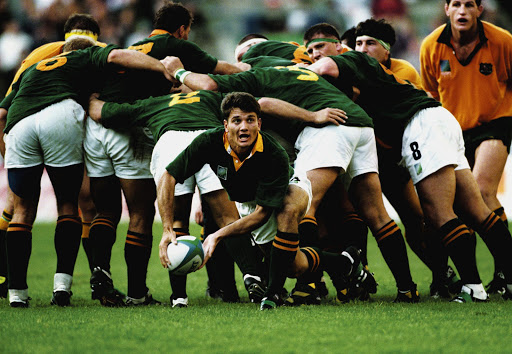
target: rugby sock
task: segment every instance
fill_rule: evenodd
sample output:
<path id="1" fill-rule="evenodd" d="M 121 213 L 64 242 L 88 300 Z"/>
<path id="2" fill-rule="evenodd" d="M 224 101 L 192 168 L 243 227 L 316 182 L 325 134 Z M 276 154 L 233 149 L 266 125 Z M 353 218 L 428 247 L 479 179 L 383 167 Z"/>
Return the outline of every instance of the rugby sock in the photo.
<path id="1" fill-rule="evenodd" d="M 169 272 L 169 278 L 172 291 L 172 298 L 176 299 L 177 298 L 187 298 L 186 286 L 187 280 L 187 275 L 174 275 Z M 189 228 L 174 228 L 175 234 L 176 232 L 176 237 L 184 236 L 189 234 Z"/>
<path id="2" fill-rule="evenodd" d="M 343 231 L 343 236 L 346 246 L 342 248 L 345 249 L 349 246 L 353 246 L 357 248 L 361 251 L 360 258 L 361 256 L 361 262 L 364 266 L 368 266 L 367 253 L 367 242 L 368 228 L 366 224 L 360 216 L 356 213 L 349 213 L 343 216 L 341 223 L 341 227 Z"/>
<path id="3" fill-rule="evenodd" d="M 263 255 L 259 247 L 253 244 L 251 235 L 249 234 L 232 237 L 228 237 L 223 239 L 226 248 L 232 258 L 238 266 L 243 274 L 257 275 L 261 278 L 266 280 L 263 263 Z"/>
<path id="4" fill-rule="evenodd" d="M 415 224 L 413 227 L 407 227 L 405 231 L 405 238 L 410 248 L 418 257 L 432 272 L 432 279 L 434 283 L 442 283 L 445 277 L 448 258 L 446 251 L 438 239 L 434 237 L 431 237 L 431 231 L 419 223 Z"/>
<path id="5" fill-rule="evenodd" d="M 495 267 L 503 272 L 508 283 L 512 283 L 512 262 L 510 258 L 512 255 L 512 238 L 508 229 L 502 221 L 499 216 L 492 212 L 479 227 L 477 231 L 485 243 L 487 247 L 493 256 L 495 261 Z"/>
<path id="6" fill-rule="evenodd" d="M 57 262 L 56 273 L 64 273 L 72 276 L 77 257 L 80 245 L 82 226 L 81 218 L 76 215 L 63 215 L 58 217 L 54 238 L 54 244 L 57 256 Z"/>
<path id="7" fill-rule="evenodd" d="M 145 235 L 128 230 L 125 243 L 124 253 L 125 261 L 127 266 L 128 292 L 128 296 L 132 298 L 139 299 L 145 296 L 149 290 L 146 285 L 147 270 L 152 248 L 153 234 Z"/>
<path id="8" fill-rule="evenodd" d="M 217 245 L 210 259 L 205 265 L 208 275 L 208 288 L 209 294 L 213 297 L 220 295 L 224 301 L 230 302 L 239 300 L 239 295 L 236 287 L 234 262 L 231 256 L 228 252 L 223 239 Z"/>
<path id="9" fill-rule="evenodd" d="M 410 290 L 413 283 L 410 271 L 406 247 L 401 231 L 397 224 L 392 220 L 374 234 L 378 246 L 384 259 L 395 279 L 397 288 L 403 291 Z"/>
<path id="10" fill-rule="evenodd" d="M 283 232 L 278 230 L 273 242 L 270 255 L 269 284 L 265 293 L 265 296 L 271 296 L 275 294 L 280 294 L 286 280 L 288 272 L 295 259 L 296 254 L 299 249 L 299 235 L 295 233 L 291 233 Z"/>
<path id="11" fill-rule="evenodd" d="M 315 217 L 306 215 L 301 221 L 298 228 L 301 246 L 306 246 L 317 247 L 319 246 L 319 242 L 318 225 Z"/>
<path id="12" fill-rule="evenodd" d="M 353 263 L 345 256 L 338 253 L 334 253 L 323 251 L 317 248 L 313 247 L 304 247 L 299 250 L 305 254 L 308 260 L 308 272 L 316 272 L 317 270 L 322 269 L 326 271 L 330 274 L 340 274 L 344 276 L 348 275 L 352 268 Z"/>
<path id="13" fill-rule="evenodd" d="M 320 243 L 318 231 L 318 225 L 315 216 L 305 215 L 299 224 L 298 231 L 299 231 L 300 247 L 319 247 Z M 324 271 L 317 269 L 313 270 L 315 271 L 310 271 L 304 274 L 297 278 L 296 287 L 300 284 L 306 284 L 315 283 L 320 281 Z M 310 261 L 309 257 L 307 261 Z M 309 264 L 312 265 L 311 261 Z"/>
<path id="14" fill-rule="evenodd" d="M 11 222 L 7 230 L 6 237 L 8 268 L 8 279 L 9 289 L 17 289 L 22 290 L 28 288 L 27 281 L 27 271 L 32 248 L 32 226 L 27 224 L 15 223 Z"/>
<path id="15" fill-rule="evenodd" d="M 112 248 L 116 239 L 116 225 L 112 220 L 102 217 L 96 217 L 93 221 L 90 229 L 89 238 L 89 242 L 91 247 L 93 263 L 94 267 L 99 267 L 110 273 L 110 263 Z"/>
<path id="16" fill-rule="evenodd" d="M 493 213 L 497 214 L 504 223 L 507 229 L 509 228 L 507 216 L 503 207 L 501 207 L 493 211 L 495 212 Z M 498 276 L 499 277 L 498 273 L 503 272 L 503 266 L 500 264 L 495 260 L 495 265 L 494 278 L 495 280 Z"/>
<path id="17" fill-rule="evenodd" d="M 446 249 L 459 273 L 459 275 L 463 284 L 480 284 L 481 282 L 476 263 L 475 250 L 476 244 L 474 240 L 475 236 L 470 231 L 466 225 L 458 218 L 454 218 L 443 225 L 437 232 L 442 243 Z"/>
<path id="18" fill-rule="evenodd" d="M 90 230 L 92 224 L 93 223 L 82 220 L 82 237 L 81 235 L 82 245 L 84 250 L 87 258 L 89 267 L 92 273 L 93 267 L 92 251 L 89 238 Z"/>
<path id="19" fill-rule="evenodd" d="M 495 210 L 494 209 L 494 213 L 499 216 L 501 220 L 505 223 L 505 224 L 508 229 L 508 221 L 507 216 L 503 207 L 501 207 Z"/>
<path id="20" fill-rule="evenodd" d="M 7 290 L 7 266 L 6 235 L 7 229 L 12 218 L 11 214 L 4 210 L 0 219 L 0 285 L 1 291 Z M 3 293 L 0 293 L 0 298 L 5 297 Z"/>

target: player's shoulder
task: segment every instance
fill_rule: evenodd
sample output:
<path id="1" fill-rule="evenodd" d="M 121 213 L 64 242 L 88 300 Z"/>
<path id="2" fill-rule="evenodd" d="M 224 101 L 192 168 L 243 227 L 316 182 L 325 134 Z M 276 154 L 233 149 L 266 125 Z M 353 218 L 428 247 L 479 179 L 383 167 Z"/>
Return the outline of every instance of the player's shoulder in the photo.
<path id="1" fill-rule="evenodd" d="M 56 41 L 58 42 L 53 42 L 45 44 L 33 50 L 27 57 L 24 61 L 32 61 L 36 62 L 45 59 L 49 58 L 62 53 L 62 49 L 66 41 Z"/>
<path id="2" fill-rule="evenodd" d="M 422 47 L 434 45 L 437 41 L 438 40 L 440 35 L 442 34 L 445 29 L 447 24 L 445 23 L 435 29 L 426 36 L 423 40 L 421 44 Z"/>
<path id="3" fill-rule="evenodd" d="M 400 69 L 417 71 L 413 65 L 408 61 L 404 59 L 396 58 L 391 58 L 391 65 L 390 70 L 394 71 L 394 69 Z"/>
<path id="4" fill-rule="evenodd" d="M 512 40 L 512 34 L 507 30 L 496 25 L 486 21 L 482 21 L 483 26 L 485 35 L 489 40 L 497 40 L 501 39 L 503 40 L 508 41 Z"/>

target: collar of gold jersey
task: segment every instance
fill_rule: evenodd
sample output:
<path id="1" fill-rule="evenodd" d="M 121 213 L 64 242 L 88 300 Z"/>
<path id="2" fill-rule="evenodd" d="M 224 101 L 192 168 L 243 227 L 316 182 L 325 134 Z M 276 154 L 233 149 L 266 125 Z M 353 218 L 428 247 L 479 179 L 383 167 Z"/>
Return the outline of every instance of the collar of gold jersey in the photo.
<path id="1" fill-rule="evenodd" d="M 227 133 L 225 132 L 223 136 L 224 147 L 228 153 L 233 159 L 234 166 L 236 171 L 237 171 L 241 168 L 245 161 L 249 159 L 251 157 L 257 152 L 263 152 L 263 141 L 261 133 L 258 133 L 258 136 L 256 142 L 253 147 L 250 154 L 249 155 L 246 159 L 242 160 L 238 157 L 236 153 L 231 147 L 227 138 Z"/>
<path id="2" fill-rule="evenodd" d="M 168 34 L 172 36 L 173 35 L 169 32 L 164 30 L 158 29 L 156 29 L 152 31 L 149 37 L 152 37 L 158 35 L 164 34 Z"/>

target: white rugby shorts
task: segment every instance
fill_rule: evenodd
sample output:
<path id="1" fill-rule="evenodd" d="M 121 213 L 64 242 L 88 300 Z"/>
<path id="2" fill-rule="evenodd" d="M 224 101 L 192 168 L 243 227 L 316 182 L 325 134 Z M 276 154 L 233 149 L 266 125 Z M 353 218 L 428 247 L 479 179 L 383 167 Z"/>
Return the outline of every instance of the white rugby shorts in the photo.
<path id="1" fill-rule="evenodd" d="M 67 99 L 51 105 L 36 113 L 24 118 L 14 125 L 4 138 L 6 149 L 4 164 L 5 168 L 22 168 L 31 167 L 43 164 L 54 167 L 63 167 L 83 163 L 83 139 L 84 131 L 83 124 L 85 113 L 81 105 L 71 99 Z"/>
<path id="2" fill-rule="evenodd" d="M 88 117 L 86 124 L 86 130 L 84 143 L 85 157 L 85 163 L 88 176 L 93 178 L 105 177 L 114 175 L 119 178 L 126 179 L 151 179 L 152 175 L 150 171 L 150 154 L 146 154 L 143 158 L 136 158 L 134 149 L 130 144 L 130 134 L 125 132 L 120 132 L 107 128 Z M 149 138 L 145 137 L 145 142 L 150 146 L 152 142 Z"/>
<path id="3" fill-rule="evenodd" d="M 151 172 L 157 185 L 163 173 L 166 172 L 166 167 L 199 135 L 206 130 L 196 130 L 194 131 L 168 131 L 163 134 L 155 145 L 151 161 Z M 196 173 L 192 176 L 186 179 L 183 184 L 177 183 L 175 187 L 175 196 L 179 196 L 187 194 L 193 194 L 195 190 L 196 184 L 200 193 L 203 194 L 223 189 L 223 187 L 218 178 L 207 163 Z"/>
<path id="4" fill-rule="evenodd" d="M 307 126 L 299 135 L 295 144 L 295 149 L 298 151 L 294 166 L 296 170 L 305 171 L 309 171 L 315 169 L 329 167 L 338 167 L 342 169 L 342 173 L 347 173 L 350 179 L 362 174 L 372 172 L 378 172 L 378 163 L 374 132 L 372 127 L 357 127 L 342 125 L 336 126 L 334 124 L 319 128 Z"/>
<path id="5" fill-rule="evenodd" d="M 400 164 L 408 169 L 414 184 L 415 184 L 443 167 L 451 165 L 455 166 L 455 170 L 470 168 L 465 153 L 464 142 L 461 128 L 457 120 L 449 111 L 442 107 L 434 107 L 421 110 L 416 113 L 405 128 L 402 140 L 402 157 Z"/>
<path id="6" fill-rule="evenodd" d="M 264 244 L 273 240 L 277 232 L 277 220 L 276 211 L 274 211 L 266 223 L 251 232 L 253 239 L 256 244 Z M 305 173 L 295 172 L 289 182 L 289 186 L 296 186 L 305 191 L 308 195 L 308 204 L 306 211 L 309 209 L 312 199 L 312 191 L 311 184 Z M 257 204 L 254 201 L 242 203 L 236 202 L 237 209 L 241 218 L 250 214 L 256 209 Z"/>

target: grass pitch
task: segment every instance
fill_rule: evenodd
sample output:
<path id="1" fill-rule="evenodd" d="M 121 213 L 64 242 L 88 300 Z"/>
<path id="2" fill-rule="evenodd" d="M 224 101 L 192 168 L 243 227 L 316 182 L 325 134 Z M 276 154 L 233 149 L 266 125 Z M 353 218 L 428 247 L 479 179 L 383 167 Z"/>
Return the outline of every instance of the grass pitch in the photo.
<path id="1" fill-rule="evenodd" d="M 323 305 L 294 308 L 281 308 L 271 312 L 260 312 L 256 305 L 248 302 L 241 275 L 237 271 L 237 284 L 242 300 L 241 304 L 228 304 L 205 298 L 206 274 L 204 270 L 189 275 L 188 284 L 189 307 L 184 309 L 172 309 L 169 304 L 170 288 L 166 271 L 159 265 L 157 247 L 160 237 L 161 227 L 156 225 L 154 231 L 154 246 L 148 272 L 148 284 L 157 300 L 164 302 L 163 306 L 144 308 L 105 308 L 90 298 L 89 272 L 85 255 L 81 249 L 75 270 L 71 308 L 60 308 L 50 305 L 56 260 L 53 245 L 54 224 L 37 223 L 33 230 L 33 249 L 29 269 L 29 293 L 33 299 L 29 309 L 11 309 L 7 300 L 0 300 L 0 352 L 32 353 L 119 352 L 223 353 L 227 352 L 244 353 L 266 352 L 279 353 L 311 352 L 316 353 L 369 352 L 512 352 L 512 301 L 505 302 L 498 296 L 492 297 L 490 303 L 456 304 L 429 298 L 428 288 L 431 278 L 429 271 L 414 254 L 409 253 L 412 274 L 422 297 L 420 304 L 392 304 L 396 291 L 393 279 L 382 258 L 373 239 L 369 236 L 369 253 L 370 267 L 379 282 L 378 293 L 372 296 L 373 301 L 368 303 L 357 302 L 343 305 L 333 304 L 334 290 L 329 280 L 330 300 Z M 113 251 L 112 270 L 115 286 L 125 292 L 126 280 L 123 247 L 126 225 L 120 225 L 118 239 Z M 490 254 L 478 239 L 477 255 L 479 268 L 485 285 L 492 277 L 493 263 Z M 291 290 L 295 281 L 288 280 L 287 289 Z"/>

